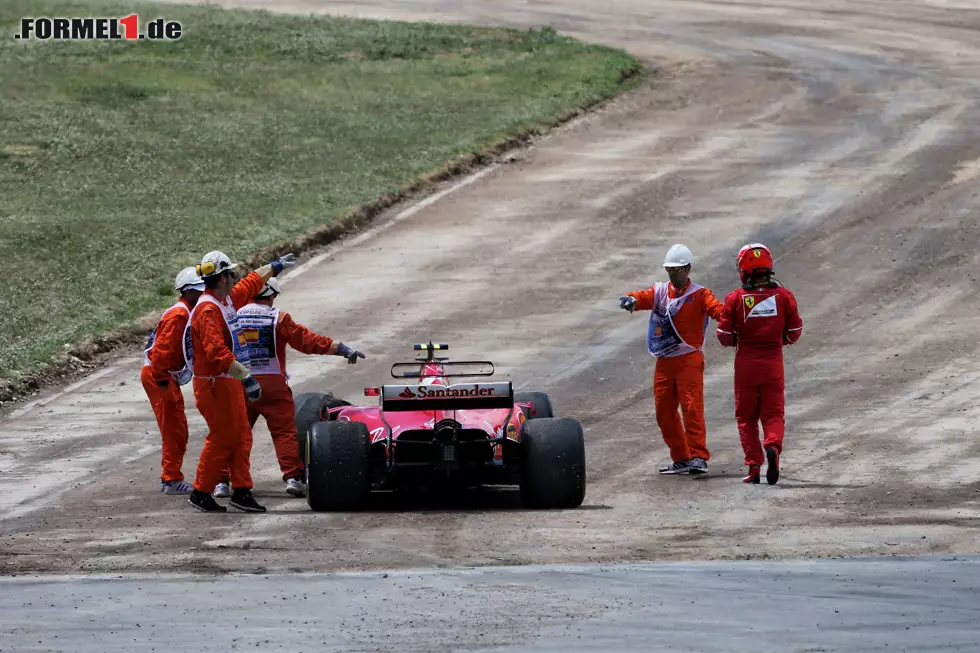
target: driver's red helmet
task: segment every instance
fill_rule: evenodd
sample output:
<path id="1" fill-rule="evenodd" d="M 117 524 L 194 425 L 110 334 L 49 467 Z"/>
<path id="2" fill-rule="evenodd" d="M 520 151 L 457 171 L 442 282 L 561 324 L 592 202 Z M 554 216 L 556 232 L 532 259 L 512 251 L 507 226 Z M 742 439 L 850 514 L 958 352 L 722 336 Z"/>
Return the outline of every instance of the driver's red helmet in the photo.
<path id="1" fill-rule="evenodd" d="M 737 258 L 737 268 L 742 282 L 746 283 L 752 275 L 753 271 L 762 270 L 766 271 L 771 274 L 773 271 L 773 260 L 770 250 L 764 245 L 760 243 L 753 243 L 742 247 L 739 252 Z"/>

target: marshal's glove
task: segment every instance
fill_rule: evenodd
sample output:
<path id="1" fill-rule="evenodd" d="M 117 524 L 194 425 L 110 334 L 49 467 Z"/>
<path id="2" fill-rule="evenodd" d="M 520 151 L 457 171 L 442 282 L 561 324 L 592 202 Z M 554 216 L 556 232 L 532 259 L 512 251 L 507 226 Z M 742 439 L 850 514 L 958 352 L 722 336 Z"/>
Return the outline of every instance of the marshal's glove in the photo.
<path id="1" fill-rule="evenodd" d="M 336 355 L 346 358 L 349 364 L 356 364 L 358 357 L 363 359 L 366 358 L 364 354 L 358 351 L 353 349 L 342 343 L 338 343 Z"/>
<path id="2" fill-rule="evenodd" d="M 296 266 L 296 258 L 294 253 L 287 253 L 275 261 L 269 262 L 273 270 L 273 276 L 278 276 L 283 270 Z"/>
<path id="3" fill-rule="evenodd" d="M 174 377 L 178 384 L 182 386 L 185 385 L 191 381 L 193 377 L 193 373 L 192 370 L 185 367 L 185 368 L 180 371 Z"/>
<path id="4" fill-rule="evenodd" d="M 622 309 L 626 310 L 631 313 L 634 311 L 635 306 L 637 302 L 636 298 L 629 296 L 623 296 L 619 298 L 620 306 Z"/>
<path id="5" fill-rule="evenodd" d="M 252 376 L 250 375 L 243 380 L 241 382 L 245 389 L 248 401 L 255 402 L 261 398 L 261 387 L 258 381 Z"/>
<path id="6" fill-rule="evenodd" d="M 246 390 L 247 397 L 250 402 L 258 401 L 261 397 L 261 387 L 256 379 L 250 373 L 249 369 L 237 360 L 232 363 L 227 373 L 233 378 L 240 381 Z"/>

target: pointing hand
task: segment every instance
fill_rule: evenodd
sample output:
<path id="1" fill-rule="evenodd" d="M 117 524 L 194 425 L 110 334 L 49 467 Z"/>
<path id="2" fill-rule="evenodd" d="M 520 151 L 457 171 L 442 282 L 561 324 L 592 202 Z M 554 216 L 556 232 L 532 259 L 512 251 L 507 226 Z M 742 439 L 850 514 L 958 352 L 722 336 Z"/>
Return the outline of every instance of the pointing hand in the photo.
<path id="1" fill-rule="evenodd" d="M 349 364 L 356 364 L 358 357 L 364 359 L 366 358 L 364 354 L 358 351 L 353 349 L 342 343 L 338 343 L 337 354 L 347 359 Z"/>
<path id="2" fill-rule="evenodd" d="M 631 313 L 633 312 L 637 301 L 634 297 L 627 296 L 623 296 L 619 298 L 621 308 Z"/>

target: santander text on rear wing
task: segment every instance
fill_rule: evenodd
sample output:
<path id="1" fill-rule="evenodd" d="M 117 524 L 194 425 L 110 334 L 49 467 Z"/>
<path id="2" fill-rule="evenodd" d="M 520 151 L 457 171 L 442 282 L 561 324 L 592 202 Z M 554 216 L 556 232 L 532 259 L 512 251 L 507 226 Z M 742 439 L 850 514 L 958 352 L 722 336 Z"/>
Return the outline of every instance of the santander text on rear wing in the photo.
<path id="1" fill-rule="evenodd" d="M 454 410 L 465 410 L 511 408 L 514 400 L 512 382 L 502 382 L 457 384 L 448 386 L 432 385 L 383 385 L 381 389 L 381 404 L 383 412 L 402 411 Z"/>

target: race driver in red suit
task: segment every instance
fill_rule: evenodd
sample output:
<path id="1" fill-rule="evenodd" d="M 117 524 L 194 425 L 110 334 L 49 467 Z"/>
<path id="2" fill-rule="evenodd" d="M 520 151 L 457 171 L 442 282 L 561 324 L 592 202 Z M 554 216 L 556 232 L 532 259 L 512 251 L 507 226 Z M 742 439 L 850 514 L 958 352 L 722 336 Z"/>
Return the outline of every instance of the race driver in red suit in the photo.
<path id="1" fill-rule="evenodd" d="M 767 464 L 766 481 L 771 485 L 777 484 L 784 434 L 784 375 L 782 347 L 796 343 L 801 336 L 803 324 L 798 312 L 797 301 L 792 293 L 773 279 L 773 262 L 770 250 L 761 243 L 743 246 L 737 257 L 737 268 L 743 286 L 727 295 L 717 328 L 718 339 L 723 346 L 736 347 L 734 382 L 736 418 L 748 472 L 743 483 L 759 483 L 764 447 Z M 758 423 L 761 419 L 765 442 L 760 446 Z"/>

